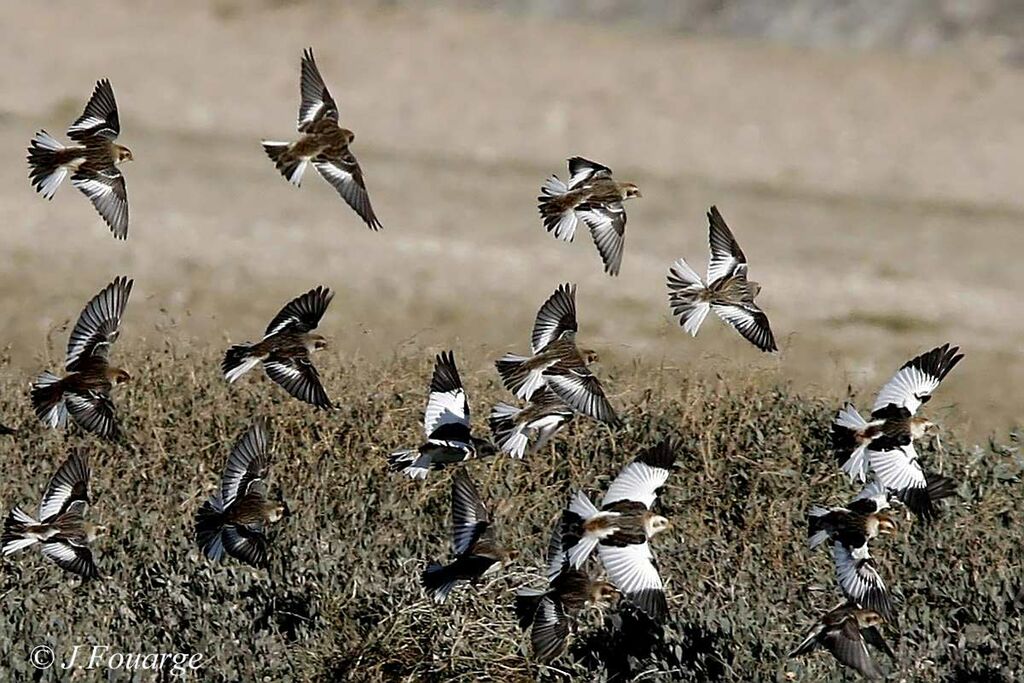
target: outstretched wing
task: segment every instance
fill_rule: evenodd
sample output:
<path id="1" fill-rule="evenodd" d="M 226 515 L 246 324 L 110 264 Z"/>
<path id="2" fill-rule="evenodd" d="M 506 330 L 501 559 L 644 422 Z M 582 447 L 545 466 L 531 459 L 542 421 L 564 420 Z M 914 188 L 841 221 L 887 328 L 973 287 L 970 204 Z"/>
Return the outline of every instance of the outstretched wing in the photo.
<path id="1" fill-rule="evenodd" d="M 314 165 L 323 178 L 330 184 L 367 225 L 372 230 L 377 231 L 383 228 L 372 207 L 361 169 L 353 153 L 346 147 L 341 153 L 329 156 L 322 155 L 314 160 Z"/>
<path id="2" fill-rule="evenodd" d="M 603 509 L 619 501 L 632 501 L 641 503 L 650 510 L 659 490 L 665 483 L 674 466 L 677 451 L 671 440 L 665 439 L 655 446 L 645 450 L 636 458 L 625 466 L 609 487 L 602 502 Z"/>
<path id="3" fill-rule="evenodd" d="M 468 401 L 454 359 L 452 350 L 437 355 L 430 387 L 430 392 L 424 416 L 424 428 L 426 436 L 430 437 L 433 432 L 441 426 L 453 424 L 464 426 L 468 434 L 470 426 L 470 411 Z"/>
<path id="4" fill-rule="evenodd" d="M 109 140 L 116 139 L 120 131 L 118 112 L 116 103 L 111 85 L 107 79 L 103 79 L 97 82 L 92 95 L 83 112 L 71 125 L 67 131 L 67 135 L 73 140 L 80 141 L 93 137 L 100 137 Z"/>
<path id="5" fill-rule="evenodd" d="M 253 482 L 263 480 L 270 463 L 270 457 L 268 447 L 267 424 L 265 419 L 259 418 L 234 445 L 228 459 L 221 481 L 221 498 L 224 507 L 229 507 L 239 497 L 245 494 Z"/>
<path id="6" fill-rule="evenodd" d="M 598 546 L 599 556 L 610 580 L 626 599 L 633 603 L 654 621 L 661 621 L 667 613 L 667 603 L 664 592 L 663 584 L 647 541 L 640 544 L 631 544 L 616 546 L 602 544 Z"/>
<path id="7" fill-rule="evenodd" d="M 268 325 L 264 338 L 268 337 L 287 329 L 291 331 L 302 333 L 308 332 L 316 328 L 330 303 L 333 298 L 334 294 L 328 287 L 318 286 L 287 303 Z"/>
<path id="8" fill-rule="evenodd" d="M 567 332 L 573 335 L 578 331 L 575 300 L 576 284 L 566 283 L 558 286 L 554 293 L 544 302 L 538 311 L 531 336 L 531 347 L 534 354 L 538 353 L 552 342 L 559 339 Z"/>
<path id="9" fill-rule="evenodd" d="M 43 522 L 49 521 L 66 511 L 71 504 L 77 501 L 89 503 L 88 488 L 90 473 L 87 455 L 78 450 L 74 450 L 53 476 L 48 484 L 39 507 L 39 519 Z"/>
<path id="10" fill-rule="evenodd" d="M 748 341 L 764 352 L 774 352 L 778 350 L 767 316 L 757 305 L 751 302 L 740 304 L 712 304 L 711 307 L 720 318 L 732 326 Z"/>
<path id="11" fill-rule="evenodd" d="M 959 352 L 959 347 L 951 347 L 948 343 L 918 356 L 904 364 L 888 383 L 881 390 L 872 409 L 873 415 L 885 410 L 902 409 L 911 415 L 915 414 L 921 405 L 930 399 L 931 395 L 945 377 L 965 355 Z"/>
<path id="12" fill-rule="evenodd" d="M 577 213 L 588 226 L 592 237 L 604 264 L 606 273 L 613 276 L 618 275 L 621 265 L 624 247 L 627 216 L 624 206 L 620 201 L 604 205 L 589 204 L 578 208 Z"/>
<path id="13" fill-rule="evenodd" d="M 69 338 L 65 366 L 68 371 L 78 370 L 81 361 L 95 355 L 105 358 L 112 343 L 117 339 L 120 323 L 132 289 L 133 281 L 123 276 L 117 278 L 91 299 L 83 310 Z"/>
<path id="14" fill-rule="evenodd" d="M 272 357 L 264 362 L 264 367 L 269 377 L 281 386 L 294 397 L 319 408 L 331 409 L 333 405 L 323 387 L 317 370 L 308 357 L 292 357 L 286 358 Z"/>
<path id="15" fill-rule="evenodd" d="M 94 207 L 110 229 L 115 238 L 123 240 L 127 238 L 129 216 L 128 201 L 124 177 L 116 166 L 111 165 L 101 170 L 80 169 L 72 176 L 71 183 L 89 198 Z"/>
<path id="16" fill-rule="evenodd" d="M 728 227 L 716 206 L 712 206 L 707 214 L 709 225 L 709 234 L 710 256 L 707 273 L 707 282 L 709 286 L 716 281 L 739 271 L 745 276 L 747 267 L 746 258 L 731 231 Z"/>
<path id="17" fill-rule="evenodd" d="M 490 531 L 490 522 L 489 515 L 473 483 L 464 468 L 459 468 L 452 476 L 452 529 L 453 549 L 456 555 L 462 555 L 472 550 L 477 541 Z"/>
<path id="18" fill-rule="evenodd" d="M 337 107 L 324 82 L 315 61 L 312 48 L 304 49 L 301 65 L 300 92 L 301 97 L 297 120 L 297 127 L 300 132 L 305 132 L 313 123 L 322 119 L 327 119 L 338 122 L 338 112 Z"/>
<path id="19" fill-rule="evenodd" d="M 892 606 L 886 586 L 877 570 L 874 560 L 870 556 L 866 543 L 858 548 L 850 548 L 838 541 L 833 544 L 833 555 L 838 583 L 846 596 L 865 608 L 874 610 L 888 619 L 892 614 Z"/>
<path id="20" fill-rule="evenodd" d="M 612 173 L 611 169 L 596 162 L 578 156 L 568 159 L 569 178 L 568 185 L 570 190 L 589 180 L 600 177 L 610 177 Z"/>

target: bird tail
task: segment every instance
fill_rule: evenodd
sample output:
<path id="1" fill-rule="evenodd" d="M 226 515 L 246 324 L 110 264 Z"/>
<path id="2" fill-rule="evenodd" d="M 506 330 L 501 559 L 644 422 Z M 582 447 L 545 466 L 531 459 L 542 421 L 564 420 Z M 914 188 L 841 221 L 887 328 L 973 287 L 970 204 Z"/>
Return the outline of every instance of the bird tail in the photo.
<path id="1" fill-rule="evenodd" d="M 819 505 L 814 505 L 807 511 L 808 533 L 808 542 L 809 548 L 814 549 L 829 539 L 829 535 L 828 531 L 825 527 L 824 518 L 830 513 L 829 509 Z"/>
<path id="2" fill-rule="evenodd" d="M 309 162 L 309 158 L 298 157 L 290 152 L 290 142 L 263 141 L 262 145 L 269 158 L 274 162 L 275 166 L 290 183 L 297 187 L 301 185 L 301 181 Z"/>
<path id="3" fill-rule="evenodd" d="M 388 464 L 392 471 L 399 471 L 414 480 L 425 480 L 429 471 L 429 461 L 421 458 L 421 455 L 418 449 L 406 449 L 392 452 L 388 457 Z"/>
<path id="4" fill-rule="evenodd" d="M 562 536 L 563 550 L 567 552 L 569 561 L 572 567 L 581 568 L 599 541 L 597 537 L 587 534 L 584 528 L 584 522 L 598 514 L 598 510 L 583 491 L 579 491 L 574 496 L 567 510 L 563 511 L 562 526 Z"/>
<path id="5" fill-rule="evenodd" d="M 517 592 L 515 598 L 515 612 L 520 628 L 524 629 L 530 626 L 533 620 L 542 599 L 547 595 L 546 591 L 526 588 Z"/>
<path id="6" fill-rule="evenodd" d="M 38 523 L 33 518 L 16 506 L 5 519 L 3 533 L 0 542 L 3 555 L 8 555 L 35 544 L 37 539 L 26 536 L 27 526 Z"/>
<path id="7" fill-rule="evenodd" d="M 706 288 L 701 278 L 681 257 L 670 267 L 667 278 L 667 284 L 669 292 L 669 304 L 674 316 L 678 316 L 680 324 L 685 332 L 695 337 L 710 309 L 710 305 L 705 296 Z"/>
<path id="8" fill-rule="evenodd" d="M 251 354 L 253 346 L 249 344 L 232 345 L 227 351 L 224 359 L 222 363 L 222 370 L 226 380 L 230 383 L 234 382 L 260 363 L 260 357 Z"/>
<path id="9" fill-rule="evenodd" d="M 815 627 L 805 638 L 788 656 L 791 658 L 805 655 L 810 653 L 815 650 L 819 643 L 818 639 L 821 629 L 820 625 L 816 625 Z"/>
<path id="10" fill-rule="evenodd" d="M 522 458 L 527 450 L 529 440 L 524 430 L 525 425 L 518 424 L 517 419 L 522 409 L 503 403 L 499 403 L 493 407 L 489 420 L 489 425 L 495 441 L 501 450 L 516 458 Z"/>
<path id="11" fill-rule="evenodd" d="M 572 242 L 578 225 L 578 220 L 573 203 L 565 200 L 569 187 L 556 176 L 552 175 L 545 182 L 541 189 L 541 194 L 538 198 L 538 208 L 546 229 L 559 239 L 568 242 Z"/>
<path id="12" fill-rule="evenodd" d="M 435 562 L 431 562 L 421 576 L 422 585 L 428 593 L 437 604 L 443 604 L 459 580 L 454 571 L 452 565 L 443 566 Z"/>
<path id="13" fill-rule="evenodd" d="M 210 559 L 216 561 L 221 560 L 224 554 L 224 548 L 222 534 L 225 520 L 222 501 L 219 494 L 212 497 L 202 505 L 196 514 L 195 521 L 195 530 L 196 542 L 205 555 Z"/>
<path id="14" fill-rule="evenodd" d="M 33 384 L 31 391 L 31 398 L 34 410 L 40 420 L 52 428 L 62 427 L 66 424 L 68 413 L 63 400 L 63 386 L 60 378 L 47 371 L 39 375 Z"/>
<path id="15" fill-rule="evenodd" d="M 867 444 L 861 442 L 859 436 L 868 425 L 851 403 L 846 403 L 836 416 L 832 426 L 832 445 L 838 461 L 842 468 L 850 477 L 851 481 L 866 481 L 869 463 L 866 454 Z"/>
<path id="16" fill-rule="evenodd" d="M 919 517 L 925 523 L 933 521 L 939 516 L 939 509 L 936 504 L 940 500 L 955 495 L 957 486 L 954 480 L 934 473 L 926 473 L 926 487 L 922 489 L 907 488 L 896 495 L 909 510 Z"/>
<path id="17" fill-rule="evenodd" d="M 28 149 L 28 160 L 30 168 L 30 179 L 35 189 L 48 199 L 52 199 L 59 186 L 68 175 L 68 169 L 61 165 L 61 153 L 67 149 L 44 130 L 40 130 L 32 140 Z"/>
<path id="18" fill-rule="evenodd" d="M 528 400 L 533 393 L 544 385 L 545 380 L 541 369 L 532 369 L 525 364 L 530 358 L 513 354 L 506 354 L 494 363 L 506 388 L 520 399 Z"/>

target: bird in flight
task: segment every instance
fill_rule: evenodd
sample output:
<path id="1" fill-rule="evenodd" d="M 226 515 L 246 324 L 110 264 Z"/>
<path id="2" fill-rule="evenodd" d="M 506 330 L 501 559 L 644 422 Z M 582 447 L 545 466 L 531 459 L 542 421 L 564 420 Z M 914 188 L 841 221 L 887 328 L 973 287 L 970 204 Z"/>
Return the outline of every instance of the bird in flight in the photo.
<path id="1" fill-rule="evenodd" d="M 623 203 L 626 200 L 643 196 L 635 183 L 617 181 L 608 167 L 578 156 L 568 159 L 569 178 L 567 184 L 553 174 L 545 182 L 538 197 L 538 207 L 545 228 L 557 238 L 572 243 L 580 220 L 587 225 L 604 264 L 606 273 L 613 276 L 619 273 L 623 255 L 627 215 Z"/>
<path id="2" fill-rule="evenodd" d="M 118 337 L 121 320 L 133 287 L 133 281 L 123 276 L 117 278 L 90 300 L 83 310 L 69 338 L 65 362 L 66 376 L 59 377 L 47 371 L 38 376 L 32 385 L 31 400 L 36 414 L 43 423 L 52 428 L 59 428 L 65 425 L 69 415 L 82 429 L 113 440 L 119 433 L 114 406 L 110 396 L 113 387 L 129 381 L 131 377 L 126 371 L 109 364 L 108 359 L 109 350 Z"/>
<path id="3" fill-rule="evenodd" d="M 794 657 L 809 654 L 819 647 L 827 650 L 842 664 L 855 670 L 869 680 L 882 680 L 884 676 L 872 658 L 867 648 L 868 644 L 889 656 L 893 661 L 897 657 L 883 637 L 880 629 L 885 620 L 883 616 L 874 610 L 861 608 L 852 603 L 848 602 L 835 608 L 824 615 L 800 644 L 789 656 Z"/>
<path id="4" fill-rule="evenodd" d="M 238 440 L 231 451 L 221 479 L 220 490 L 208 499 L 197 512 L 195 520 L 195 538 L 203 553 L 212 561 L 221 561 L 227 555 L 256 567 L 266 567 L 268 563 L 268 542 L 265 531 L 269 525 L 289 515 L 290 511 L 280 494 L 274 499 L 268 495 L 266 481 L 271 459 L 269 450 L 266 420 L 260 419 Z"/>
<path id="5" fill-rule="evenodd" d="M 53 476 L 46 488 L 38 512 L 38 521 L 16 506 L 5 519 L 2 542 L 3 555 L 10 555 L 22 549 L 39 545 L 43 555 L 66 571 L 79 575 L 84 579 L 97 579 L 99 575 L 90 546 L 107 527 L 86 522 L 85 516 L 89 502 L 89 488 L 90 470 L 87 456 L 74 450 Z"/>
<path id="6" fill-rule="evenodd" d="M 262 141 L 263 148 L 276 167 L 291 184 L 299 186 L 307 166 L 311 163 L 325 180 L 329 183 L 372 230 L 380 230 L 382 226 L 372 208 L 361 169 L 349 146 L 356 140 L 353 132 L 340 126 L 338 108 L 326 86 L 315 61 L 312 48 L 307 48 L 303 54 L 301 65 L 300 90 L 301 99 L 296 126 L 301 137 L 294 142 Z"/>
<path id="7" fill-rule="evenodd" d="M 87 196 L 117 239 L 127 239 L 129 214 L 125 180 L 117 165 L 133 160 L 132 152 L 126 147 L 115 142 L 120 132 L 118 109 L 110 82 L 104 79 L 97 82 L 93 93 L 82 114 L 72 123 L 66 133 L 73 143 L 65 146 L 44 130 L 40 130 L 31 141 L 28 150 L 29 176 L 34 188 L 47 199 L 52 199 L 59 186 L 70 173 L 72 184 Z"/>
<path id="8" fill-rule="evenodd" d="M 495 405 L 489 418 L 489 423 L 495 442 L 501 450 L 517 458 L 538 452 L 546 444 L 567 424 L 574 418 L 575 412 L 545 385 L 533 392 L 526 406 L 521 408 L 503 402 Z"/>
<path id="9" fill-rule="evenodd" d="M 747 259 L 717 208 L 713 205 L 707 214 L 709 225 L 710 258 L 707 271 L 707 283 L 681 258 L 670 267 L 667 280 L 671 312 L 685 331 L 695 337 L 709 310 L 713 310 L 719 317 L 738 331 L 745 339 L 764 352 L 774 352 L 778 350 L 767 316 L 754 301 L 761 289 L 758 283 L 747 279 L 748 271 Z"/>
<path id="10" fill-rule="evenodd" d="M 268 325 L 261 342 L 234 345 L 229 348 L 222 363 L 222 371 L 227 381 L 232 384 L 250 370 L 261 363 L 268 376 L 294 397 L 319 408 L 330 410 L 333 406 L 322 385 L 319 374 L 311 359 L 312 353 L 327 347 L 327 340 L 321 335 L 314 332 L 334 295 L 329 288 L 318 286 L 287 303 Z"/>

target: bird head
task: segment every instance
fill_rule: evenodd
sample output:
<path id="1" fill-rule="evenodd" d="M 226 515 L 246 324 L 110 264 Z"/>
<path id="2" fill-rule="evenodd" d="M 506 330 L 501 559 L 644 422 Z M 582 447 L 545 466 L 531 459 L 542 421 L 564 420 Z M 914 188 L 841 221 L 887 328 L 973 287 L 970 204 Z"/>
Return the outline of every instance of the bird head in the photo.
<path id="1" fill-rule="evenodd" d="M 308 343 L 311 351 L 318 351 L 327 348 L 329 344 L 327 339 L 323 336 L 318 334 L 308 334 Z"/>
<path id="2" fill-rule="evenodd" d="M 508 549 L 503 552 L 502 563 L 506 565 L 515 562 L 518 558 L 520 554 L 518 550 L 512 549 Z"/>
<path id="3" fill-rule="evenodd" d="M 129 148 L 123 146 L 119 146 L 117 152 L 117 163 L 125 162 L 133 160 L 133 154 Z"/>
<path id="4" fill-rule="evenodd" d="M 91 543 L 101 536 L 105 535 L 107 528 L 106 526 L 86 523 L 84 529 L 87 543 Z"/>
<path id="5" fill-rule="evenodd" d="M 650 515 L 644 522 L 645 531 L 650 538 L 657 534 L 668 529 L 671 525 L 668 519 L 660 515 Z"/>
<path id="6" fill-rule="evenodd" d="M 641 198 L 642 196 L 640 189 L 633 183 L 626 182 L 622 184 L 621 189 L 623 199 Z"/>
<path id="7" fill-rule="evenodd" d="M 130 374 L 126 371 L 118 368 L 112 368 L 110 371 L 110 380 L 115 385 L 119 385 L 127 382 L 131 380 Z"/>
<path id="8" fill-rule="evenodd" d="M 873 610 L 860 610 L 857 620 L 861 628 L 876 627 L 882 625 L 884 622 L 884 618 L 877 612 Z"/>
<path id="9" fill-rule="evenodd" d="M 276 487 L 274 493 L 274 500 L 268 514 L 268 521 L 273 522 L 290 517 L 292 513 L 288 504 L 283 495 L 283 491 L 280 487 Z"/>
<path id="10" fill-rule="evenodd" d="M 895 535 L 898 529 L 898 525 L 894 517 L 886 512 L 881 512 L 876 515 L 878 520 L 878 531 L 879 535 Z"/>
<path id="11" fill-rule="evenodd" d="M 580 349 L 580 354 L 584 360 L 586 364 L 590 365 L 588 364 L 599 362 L 599 356 L 597 352 L 593 350 L 589 349 Z"/>

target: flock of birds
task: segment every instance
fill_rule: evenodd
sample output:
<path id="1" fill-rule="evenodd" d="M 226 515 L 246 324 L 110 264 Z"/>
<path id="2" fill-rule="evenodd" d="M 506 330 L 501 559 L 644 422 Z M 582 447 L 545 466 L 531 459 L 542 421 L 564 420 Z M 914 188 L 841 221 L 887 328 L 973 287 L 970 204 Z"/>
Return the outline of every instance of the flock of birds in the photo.
<path id="1" fill-rule="evenodd" d="M 492 440 L 472 435 L 469 401 L 451 351 L 436 356 L 423 423 L 425 440 L 418 446 L 389 455 L 389 467 L 417 481 L 435 470 L 451 468 L 452 562 L 428 564 L 420 580 L 434 601 L 443 603 L 460 583 L 475 582 L 512 562 L 518 553 L 502 546 L 493 517 L 463 463 L 503 452 L 518 459 L 538 452 L 578 415 L 614 426 L 620 421 L 591 366 L 598 354 L 577 345 L 576 286 L 559 285 L 537 312 L 528 354 L 506 354 L 494 362 L 502 383 L 516 401 L 496 404 L 488 417 Z M 866 420 L 849 403 L 840 410 L 833 425 L 833 444 L 841 469 L 854 481 L 869 483 L 843 507 L 814 506 L 808 513 L 808 545 L 830 544 L 843 602 L 825 615 L 791 655 L 803 655 L 820 646 L 868 678 L 881 676 L 866 645 L 894 656 L 880 630 L 894 616 L 893 604 L 868 545 L 897 529 L 896 505 L 929 522 L 937 516 L 937 501 L 955 493 L 955 482 L 924 469 L 913 444 L 937 428 L 917 412 L 963 356 L 947 344 L 909 360 L 881 390 Z M 585 608 L 607 609 L 625 600 L 657 625 L 669 613 L 664 586 L 649 542 L 670 523 L 654 511 L 658 493 L 673 470 L 679 445 L 668 437 L 631 460 L 612 481 L 598 508 L 581 490 L 570 501 L 551 533 L 547 554 L 547 585 L 518 591 L 514 606 L 522 627 L 530 629 L 534 658 L 547 663 L 565 652 L 574 615 Z M 115 440 L 120 436 L 111 390 L 132 377 L 109 361 L 134 284 L 128 277 L 117 277 L 87 303 L 70 335 L 63 376 L 43 371 L 32 384 L 31 403 L 40 421 L 55 430 L 71 422 L 100 437 Z M 129 204 L 120 164 L 133 158 L 131 151 L 116 142 L 121 127 L 110 81 L 99 81 L 82 115 L 69 126 L 67 146 L 40 130 L 27 149 L 31 183 L 49 200 L 66 178 L 89 198 L 116 238 L 127 239 Z M 267 528 L 290 513 L 279 488 L 271 492 L 267 480 L 271 457 L 267 422 L 257 419 L 231 449 L 219 488 L 195 514 L 195 540 L 207 557 L 217 561 L 230 557 L 260 568 L 268 564 Z M 710 256 L 705 281 L 681 258 L 668 269 L 668 305 L 684 331 L 696 335 L 710 309 L 758 349 L 771 353 L 778 349 L 767 316 L 755 302 L 761 286 L 748 279 L 747 259 L 717 207 L 708 211 Z M 338 111 L 309 49 L 302 54 L 297 141 L 263 141 L 264 150 L 284 177 L 297 187 L 310 163 L 371 229 L 380 230 L 359 165 L 349 148 L 355 134 L 339 125 Z M 4 556 L 34 545 L 61 568 L 90 580 L 100 576 L 90 546 L 104 528 L 87 521 L 90 469 L 87 455 L 76 449 L 56 471 L 45 490 L 35 518 L 16 506 L 6 518 L 1 544 Z M 312 358 L 328 341 L 315 332 L 334 295 L 321 285 L 291 300 L 272 318 L 259 342 L 231 345 L 221 367 L 230 384 L 258 366 L 294 398 L 325 410 L 333 407 Z M 572 242 L 581 223 L 589 229 L 608 275 L 620 272 L 626 225 L 625 200 L 642 196 L 636 184 L 617 181 L 609 168 L 580 157 L 569 158 L 567 182 L 553 175 L 544 182 L 537 202 L 544 227 L 558 239 Z M 603 574 L 588 563 L 595 551 Z"/>

